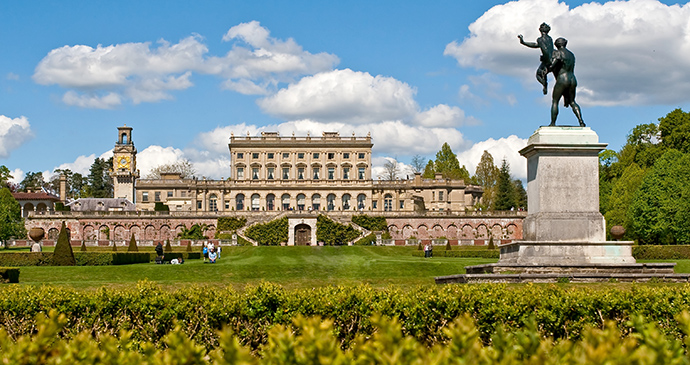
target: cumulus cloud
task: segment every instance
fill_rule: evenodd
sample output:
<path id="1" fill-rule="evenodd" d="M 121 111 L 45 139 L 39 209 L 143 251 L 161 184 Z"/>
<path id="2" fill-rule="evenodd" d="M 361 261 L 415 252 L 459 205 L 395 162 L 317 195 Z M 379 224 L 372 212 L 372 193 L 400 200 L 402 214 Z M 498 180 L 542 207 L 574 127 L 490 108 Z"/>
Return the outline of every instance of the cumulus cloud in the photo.
<path id="1" fill-rule="evenodd" d="M 449 106 L 444 104 L 440 104 L 419 113 L 413 118 L 419 125 L 427 127 L 456 127 L 468 124 L 477 124 L 478 121 L 472 117 L 466 118 L 463 110 L 455 106 Z"/>
<path id="2" fill-rule="evenodd" d="M 416 91 L 407 84 L 390 77 L 380 76 L 373 76 L 365 72 L 358 72 L 348 69 L 325 72 L 302 78 L 299 82 L 292 84 L 273 95 L 258 101 L 259 106 L 267 113 L 289 120 L 304 119 L 310 119 L 328 122 L 366 123 L 374 121 L 400 119 L 411 115 L 416 112 L 418 107 L 414 97 Z"/>
<path id="3" fill-rule="evenodd" d="M 569 40 L 568 47 L 577 56 L 576 74 L 578 78 L 580 102 L 593 105 L 671 104 L 686 100 L 686 96 L 690 90 L 690 59 L 686 56 L 690 50 L 690 4 L 680 5 L 666 5 L 656 0 L 611 1 L 602 4 L 594 2 L 572 8 L 557 0 L 518 0 L 495 6 L 469 26 L 470 35 L 460 42 L 454 41 L 447 45 L 444 54 L 455 58 L 461 67 L 473 67 L 494 73 L 518 77 L 535 89 L 540 88 L 533 76 L 539 63 L 539 51 L 521 46 L 515 36 L 522 33 L 527 41 L 533 41 L 539 36 L 538 25 L 545 21 L 552 26 L 551 38 L 563 37 Z"/>
<path id="4" fill-rule="evenodd" d="M 33 137 L 33 133 L 29 122 L 27 118 L 23 116 L 16 118 L 11 118 L 0 114 L 0 158 L 6 158 L 10 156 L 11 152 Z"/>
<path id="5" fill-rule="evenodd" d="M 526 146 L 528 140 L 512 135 L 507 137 L 498 139 L 489 138 L 488 140 L 476 143 L 468 149 L 457 154 L 460 165 L 465 165 L 470 173 L 474 173 L 484 151 L 488 151 L 492 156 L 497 167 L 500 167 L 501 161 L 505 158 L 510 165 L 511 173 L 514 177 L 523 180 L 527 178 L 527 166 L 526 159 L 517 152 Z"/>
<path id="6" fill-rule="evenodd" d="M 16 168 L 9 173 L 13 177 L 9 180 L 11 183 L 18 184 L 22 182 L 25 176 L 25 175 L 24 171 L 19 168 Z"/>

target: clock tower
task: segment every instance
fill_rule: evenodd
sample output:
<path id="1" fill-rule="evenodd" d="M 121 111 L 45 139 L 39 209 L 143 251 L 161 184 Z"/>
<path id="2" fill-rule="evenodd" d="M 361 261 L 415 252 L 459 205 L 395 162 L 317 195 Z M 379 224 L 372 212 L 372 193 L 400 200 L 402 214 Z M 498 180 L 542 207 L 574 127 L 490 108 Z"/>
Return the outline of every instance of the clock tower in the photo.
<path id="1" fill-rule="evenodd" d="M 135 183 L 137 178 L 139 178 L 139 172 L 136 168 L 136 155 L 137 151 L 131 138 L 132 128 L 125 125 L 124 127 L 118 127 L 118 138 L 113 151 L 113 171 L 111 175 L 113 178 L 113 184 L 114 198 L 125 198 L 135 204 Z"/>

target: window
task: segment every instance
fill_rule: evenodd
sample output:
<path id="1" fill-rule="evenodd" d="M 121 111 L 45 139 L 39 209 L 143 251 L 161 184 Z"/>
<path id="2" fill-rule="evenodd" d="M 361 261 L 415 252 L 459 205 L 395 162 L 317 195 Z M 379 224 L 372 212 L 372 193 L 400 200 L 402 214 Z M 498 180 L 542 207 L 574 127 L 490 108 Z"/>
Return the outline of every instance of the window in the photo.
<path id="1" fill-rule="evenodd" d="M 148 192 L 142 192 L 142 202 L 148 202 L 148 198 L 149 198 Z"/>
<path id="2" fill-rule="evenodd" d="M 313 170 L 313 178 L 314 180 L 318 180 L 319 178 L 319 168 L 317 167 L 315 167 L 311 170 Z"/>
<path id="3" fill-rule="evenodd" d="M 363 167 L 359 167 L 358 170 L 358 179 L 360 180 L 364 180 L 365 178 L 365 168 Z"/>
<path id="4" fill-rule="evenodd" d="M 304 159 L 304 153 L 298 153 L 298 159 Z"/>
<path id="5" fill-rule="evenodd" d="M 209 198 L 209 203 L 208 210 L 211 211 L 218 211 L 217 206 L 217 198 L 215 194 L 211 194 Z"/>
<path id="6" fill-rule="evenodd" d="M 276 170 L 272 167 L 268 167 L 267 170 L 267 179 L 271 180 L 274 179 L 274 170 Z"/>
<path id="7" fill-rule="evenodd" d="M 297 197 L 297 209 L 301 211 L 305 209 L 306 201 L 306 196 L 303 194 L 299 194 Z"/>
<path id="8" fill-rule="evenodd" d="M 274 153 L 268 153 L 267 156 L 268 159 L 274 159 Z"/>
<path id="9" fill-rule="evenodd" d="M 348 153 L 343 153 L 343 157 L 344 159 L 348 159 L 350 158 L 350 154 Z"/>
<path id="10" fill-rule="evenodd" d="M 362 210 L 365 209 L 366 195 L 363 194 L 359 194 L 357 198 L 357 208 L 358 210 Z"/>
<path id="11" fill-rule="evenodd" d="M 392 211 L 392 197 L 390 194 L 386 194 L 384 197 L 384 211 Z"/>
<path id="12" fill-rule="evenodd" d="M 282 170 L 282 179 L 284 180 L 288 180 L 289 178 L 289 172 L 290 168 L 288 167 L 284 167 Z"/>
<path id="13" fill-rule="evenodd" d="M 343 179 L 348 180 L 349 178 L 349 174 L 350 168 L 348 167 L 344 167 L 343 170 Z"/>
<path id="14" fill-rule="evenodd" d="M 160 197 L 161 193 L 157 191 L 157 192 L 154 193 L 154 200 L 155 202 L 159 202 L 160 201 Z"/>
<path id="15" fill-rule="evenodd" d="M 320 155 L 319 153 L 313 153 L 313 159 L 319 159 Z"/>
<path id="16" fill-rule="evenodd" d="M 373 200 L 372 203 L 372 209 L 376 210 L 377 208 L 377 200 Z"/>
<path id="17" fill-rule="evenodd" d="M 439 201 L 443 201 L 444 199 L 443 200 L 444 195 L 443 191 L 439 191 L 438 194 Z"/>
<path id="18" fill-rule="evenodd" d="M 349 210 L 350 208 L 350 195 L 348 194 L 344 194 L 342 197 L 342 209 L 345 210 Z"/>
<path id="19" fill-rule="evenodd" d="M 260 210 L 260 198 L 259 194 L 253 194 L 251 197 L 251 209 L 252 211 L 256 211 Z"/>
<path id="20" fill-rule="evenodd" d="M 273 194 L 268 194 L 266 197 L 266 210 L 268 211 L 272 211 L 275 209 L 275 205 L 274 203 L 275 199 L 275 195 Z"/>
<path id="21" fill-rule="evenodd" d="M 298 167 L 298 171 L 297 178 L 299 180 L 303 180 L 304 178 L 304 168 L 300 167 L 299 169 Z"/>
<path id="22" fill-rule="evenodd" d="M 172 198 L 173 196 L 173 191 L 167 191 L 167 196 L 168 198 Z"/>
<path id="23" fill-rule="evenodd" d="M 318 194 L 314 194 L 312 197 L 312 209 L 318 211 L 320 208 L 320 195 Z"/>
<path id="24" fill-rule="evenodd" d="M 404 209 L 404 200 L 400 200 L 399 203 L 399 207 L 401 210 Z"/>
<path id="25" fill-rule="evenodd" d="M 282 208 L 284 210 L 289 210 L 290 208 L 290 195 L 288 194 L 283 194 L 281 198 Z"/>
<path id="26" fill-rule="evenodd" d="M 365 157 L 365 153 L 360 153 L 362 152 L 358 153 L 358 159 L 364 159 Z"/>
<path id="27" fill-rule="evenodd" d="M 224 200 L 224 206 L 225 210 L 230 210 L 230 201 L 226 200 L 225 202 Z"/>
<path id="28" fill-rule="evenodd" d="M 335 210 L 335 198 L 336 198 L 335 194 L 329 194 L 327 197 L 327 209 L 328 211 L 332 211 Z"/>
<path id="29" fill-rule="evenodd" d="M 284 159 L 288 159 L 290 155 L 289 153 L 282 153 L 282 158 Z"/>
<path id="30" fill-rule="evenodd" d="M 335 153 L 328 153 L 327 156 L 329 160 L 331 160 L 335 158 Z"/>
<path id="31" fill-rule="evenodd" d="M 335 177 L 335 168 L 331 167 L 329 167 L 328 170 L 328 178 L 329 180 L 333 180 Z"/>
<path id="32" fill-rule="evenodd" d="M 244 157 L 244 153 L 239 153 L 239 152 L 236 154 L 238 160 L 239 159 L 243 159 Z"/>
<path id="33" fill-rule="evenodd" d="M 202 208 L 202 203 L 201 201 L 197 201 L 197 210 L 201 210 Z"/>
<path id="34" fill-rule="evenodd" d="M 181 191 L 180 194 L 181 197 L 186 197 L 186 192 L 185 191 Z"/>
<path id="35" fill-rule="evenodd" d="M 235 199 L 236 207 L 235 209 L 238 211 L 244 210 L 244 195 L 242 194 L 238 194 Z"/>
<path id="36" fill-rule="evenodd" d="M 252 159 L 258 159 L 259 157 L 259 153 L 252 153 Z"/>
<path id="37" fill-rule="evenodd" d="M 258 180 L 259 178 L 259 168 L 252 168 L 252 179 L 254 180 Z"/>
<path id="38" fill-rule="evenodd" d="M 244 168 L 242 167 L 238 167 L 237 170 L 237 175 L 236 177 L 239 181 L 240 180 L 244 179 Z"/>

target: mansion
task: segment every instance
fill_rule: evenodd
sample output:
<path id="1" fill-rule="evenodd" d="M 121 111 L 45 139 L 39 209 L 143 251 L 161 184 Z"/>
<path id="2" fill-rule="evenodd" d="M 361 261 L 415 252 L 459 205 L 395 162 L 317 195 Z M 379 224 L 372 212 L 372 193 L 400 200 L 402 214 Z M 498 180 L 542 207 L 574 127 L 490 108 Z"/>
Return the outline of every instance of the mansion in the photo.
<path id="1" fill-rule="evenodd" d="M 219 180 L 182 178 L 180 174 L 162 174 L 160 179 L 141 179 L 136 168 L 136 148 L 131 137 L 132 127 L 118 127 L 118 137 L 114 150 L 113 167 L 114 197 L 127 199 L 135 204 L 137 211 L 153 211 L 157 203 L 166 205 L 171 212 L 307 211 L 358 212 L 370 213 L 383 212 L 407 212 L 411 214 L 423 214 L 427 212 L 462 212 L 480 202 L 483 190 L 480 186 L 468 185 L 462 180 L 450 180 L 438 175 L 433 179 L 422 179 L 421 174 L 415 174 L 413 179 L 385 180 L 373 179 L 371 166 L 371 150 L 373 145 L 371 137 L 341 137 L 338 132 L 324 132 L 321 137 L 284 137 L 275 132 L 262 132 L 260 136 L 231 136 L 228 147 L 232 163 L 232 177 Z"/>

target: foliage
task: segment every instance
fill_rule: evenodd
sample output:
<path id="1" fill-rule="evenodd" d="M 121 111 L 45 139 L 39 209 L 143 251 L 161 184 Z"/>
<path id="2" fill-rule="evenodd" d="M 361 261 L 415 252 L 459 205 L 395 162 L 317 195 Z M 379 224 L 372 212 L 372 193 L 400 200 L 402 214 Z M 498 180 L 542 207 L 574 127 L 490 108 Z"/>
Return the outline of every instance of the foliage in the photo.
<path id="1" fill-rule="evenodd" d="M 57 266 L 72 266 L 76 265 L 75 257 L 71 246 L 69 234 L 66 227 L 65 223 L 63 220 L 59 233 L 57 241 L 52 259 L 52 265 Z"/>
<path id="2" fill-rule="evenodd" d="M 48 184 L 45 182 L 44 177 L 42 172 L 27 172 L 24 178 L 19 185 L 19 190 L 23 192 L 27 192 L 31 190 L 35 190 L 39 191 L 44 188 L 48 188 Z"/>
<path id="3" fill-rule="evenodd" d="M 381 216 L 370 216 L 362 214 L 357 215 L 352 215 L 352 222 L 363 228 L 373 232 L 374 231 L 381 231 L 388 232 L 388 225 L 385 217 Z"/>
<path id="4" fill-rule="evenodd" d="M 106 159 L 96 158 L 90 168 L 90 172 L 87 178 L 88 183 L 87 192 L 87 196 L 97 198 L 109 198 L 113 197 L 113 180 L 110 175 L 113 166 L 112 157 Z"/>
<path id="5" fill-rule="evenodd" d="M 155 202 L 154 207 L 154 211 L 163 211 L 167 212 L 170 210 L 168 205 L 165 204 L 161 202 Z"/>
<path id="6" fill-rule="evenodd" d="M 161 174 L 168 173 L 175 173 L 180 174 L 181 179 L 188 179 L 193 177 L 197 173 L 193 165 L 188 159 L 183 159 L 176 162 L 167 164 L 160 165 L 152 169 L 146 177 L 146 179 L 161 179 Z"/>
<path id="7" fill-rule="evenodd" d="M 527 193 L 523 185 L 522 180 L 518 179 L 514 179 L 513 184 L 516 201 L 516 208 L 522 208 L 526 210 L 528 206 L 528 198 Z"/>
<path id="8" fill-rule="evenodd" d="M 86 252 L 87 250 L 85 243 L 87 241 L 82 240 L 82 243 L 80 247 L 80 251 L 82 252 Z"/>
<path id="9" fill-rule="evenodd" d="M 640 260 L 667 260 L 690 259 L 690 245 L 634 245 L 632 248 L 632 254 L 635 259 Z"/>
<path id="10" fill-rule="evenodd" d="M 26 237 L 26 230 L 24 224 L 24 220 L 21 216 L 21 207 L 8 188 L 4 187 L 0 189 L 0 240 L 6 248 L 8 239 L 15 238 L 21 238 Z"/>
<path id="11" fill-rule="evenodd" d="M 0 283 L 18 283 L 19 279 L 20 269 L 15 267 L 0 267 Z"/>
<path id="12" fill-rule="evenodd" d="M 476 168 L 475 174 L 473 178 L 475 183 L 483 187 L 483 193 L 482 197 L 483 203 L 487 206 L 492 206 L 493 202 L 496 183 L 499 173 L 499 169 L 495 166 L 493 157 L 489 152 L 485 150 L 482 155 L 479 163 Z"/>
<path id="13" fill-rule="evenodd" d="M 239 229 L 245 226 L 247 222 L 247 217 L 219 217 L 217 221 L 217 225 L 216 236 L 222 231 L 226 231 L 235 232 Z"/>
<path id="14" fill-rule="evenodd" d="M 204 235 L 204 231 L 206 230 L 207 226 L 206 224 L 194 224 L 188 230 L 186 227 L 182 227 L 182 231 L 178 234 L 178 238 L 185 239 L 200 240 L 209 238 Z"/>
<path id="15" fill-rule="evenodd" d="M 620 178 L 616 180 L 611 189 L 610 197 L 607 203 L 607 211 L 605 217 L 608 233 L 611 227 L 618 225 L 623 226 L 626 230 L 626 238 L 632 238 L 632 223 L 631 219 L 627 217 L 627 213 L 634 195 L 639 188 L 646 172 L 640 168 L 636 163 L 632 163 L 625 170 Z"/>
<path id="16" fill-rule="evenodd" d="M 356 245 L 362 245 L 367 246 L 374 245 L 376 241 L 376 237 L 374 233 L 370 233 L 370 234 L 363 237 L 358 240 L 353 244 Z"/>
<path id="17" fill-rule="evenodd" d="M 342 245 L 352 241 L 359 237 L 361 233 L 350 225 L 344 225 L 334 221 L 324 215 L 319 215 L 317 218 L 317 228 L 316 237 L 317 241 L 322 242 L 328 245 Z"/>
<path id="18" fill-rule="evenodd" d="M 152 259 L 150 253 L 127 253 L 100 251 L 91 251 L 89 252 L 81 251 L 74 253 L 75 265 L 80 266 L 123 265 L 137 263 L 149 263 Z M 0 254 L 0 266 L 52 266 L 54 256 L 54 252 L 6 252 Z"/>
<path id="19" fill-rule="evenodd" d="M 12 177 L 11 172 L 5 165 L 0 165 L 0 188 L 9 187 L 10 180 L 13 179 L 13 175 Z"/>
<path id="20" fill-rule="evenodd" d="M 131 236 L 127 252 L 136 252 L 140 251 L 138 249 L 137 243 L 133 232 L 131 235 Z"/>
<path id="21" fill-rule="evenodd" d="M 439 250 L 438 252 L 434 252 L 434 257 L 444 257 L 467 258 L 475 258 L 498 259 L 500 256 L 500 250 L 496 249 L 483 249 L 478 248 L 474 249 L 446 250 Z M 423 252 L 412 252 L 412 255 L 414 256 L 423 257 Z"/>
<path id="22" fill-rule="evenodd" d="M 441 173 L 445 179 L 462 179 L 466 182 L 470 182 L 470 175 L 464 165 L 461 167 L 456 155 L 447 142 L 442 145 L 441 150 L 437 152 L 435 160 L 427 164 L 423 176 L 426 178 L 434 178 L 435 173 Z"/>
<path id="23" fill-rule="evenodd" d="M 690 219 L 690 184 L 686 183 L 690 180 L 690 154 L 684 154 L 676 150 L 668 150 L 654 165 L 650 172 L 646 174 L 637 192 L 633 198 L 627 214 L 631 222 L 631 227 L 635 236 L 639 238 L 641 243 L 654 244 L 690 244 L 690 227 L 687 223 Z"/>
<path id="24" fill-rule="evenodd" d="M 164 247 L 164 252 L 171 252 L 173 251 L 171 245 L 169 238 L 167 241 L 166 239 L 166 243 Z"/>
<path id="25" fill-rule="evenodd" d="M 282 218 L 265 223 L 252 225 L 245 230 L 244 234 L 255 241 L 260 245 L 276 246 L 288 241 L 288 220 L 287 216 Z"/>
<path id="26" fill-rule="evenodd" d="M 662 146 L 668 149 L 675 149 L 685 153 L 690 153 L 690 113 L 684 112 L 680 109 L 675 109 L 664 117 L 660 118 L 659 131 Z"/>
<path id="27" fill-rule="evenodd" d="M 505 158 L 504 158 L 499 172 L 497 180 L 494 204 L 494 210 L 509 210 L 517 206 L 517 201 L 516 197 L 515 186 L 511 177 L 509 164 Z"/>
<path id="28" fill-rule="evenodd" d="M 423 171 L 422 176 L 424 178 L 429 179 L 433 179 L 435 176 L 435 169 L 433 160 L 429 160 L 426 165 Z"/>
<path id="29" fill-rule="evenodd" d="M 55 192 L 60 192 L 60 176 L 63 175 L 66 177 L 66 198 L 78 199 L 86 196 L 88 185 L 87 179 L 79 173 L 73 172 L 69 169 L 55 169 L 54 174 L 49 182 L 51 190 Z"/>

